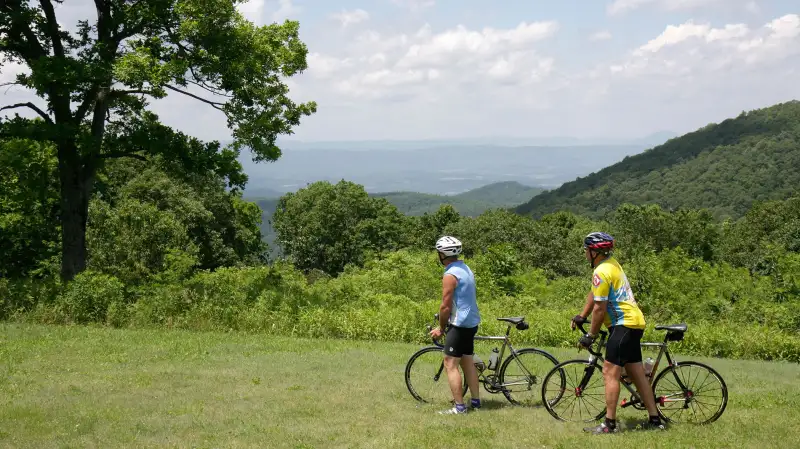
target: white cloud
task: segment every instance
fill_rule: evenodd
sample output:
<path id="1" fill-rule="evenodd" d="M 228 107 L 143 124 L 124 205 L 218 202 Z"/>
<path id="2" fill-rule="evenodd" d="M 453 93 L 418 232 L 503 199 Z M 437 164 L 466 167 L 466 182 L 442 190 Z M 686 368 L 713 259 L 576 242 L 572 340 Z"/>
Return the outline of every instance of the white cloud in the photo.
<path id="1" fill-rule="evenodd" d="M 656 5 L 661 9 L 666 11 L 689 10 L 716 4 L 727 6 L 734 0 L 616 0 L 607 5 L 606 10 L 607 14 L 612 16 L 626 13 L 640 8 L 647 5 Z"/>
<path id="2" fill-rule="evenodd" d="M 611 65 L 609 69 L 612 74 L 637 77 L 650 76 L 654 77 L 695 75 L 726 70 L 728 74 L 736 71 L 761 69 L 800 53 L 800 15 L 790 14 L 771 21 L 758 29 L 752 30 L 743 24 L 729 24 L 719 28 L 713 28 L 709 23 L 696 23 L 690 20 L 680 25 L 670 25 L 658 36 L 633 51 L 627 60 Z"/>
<path id="3" fill-rule="evenodd" d="M 18 63 L 13 61 L 3 61 L 0 59 L 0 81 L 0 85 L 14 81 L 17 75 L 22 74 L 26 74 L 30 73 L 30 71 L 27 66 L 28 65 Z"/>
<path id="4" fill-rule="evenodd" d="M 263 14 L 264 4 L 264 0 L 250 0 L 245 3 L 239 4 L 237 6 L 238 11 L 246 18 L 250 21 L 259 24 L 261 20 Z"/>
<path id="5" fill-rule="evenodd" d="M 292 0 L 278 0 L 278 9 L 272 13 L 272 20 L 276 22 L 281 22 L 287 19 L 292 16 L 296 15 L 302 11 L 302 8 L 293 4 Z"/>
<path id="6" fill-rule="evenodd" d="M 399 6 L 407 8 L 413 11 L 418 11 L 429 8 L 435 6 L 435 0 L 392 0 L 393 3 Z"/>
<path id="7" fill-rule="evenodd" d="M 612 38 L 612 34 L 608 31 L 607 30 L 603 30 L 595 33 L 589 36 L 589 40 L 592 41 L 597 41 L 608 40 Z"/>
<path id="8" fill-rule="evenodd" d="M 421 33 L 424 38 L 423 42 L 416 43 L 410 46 L 398 65 L 405 67 L 411 67 L 431 65 L 438 65 L 442 66 L 466 62 L 468 58 L 493 56 L 498 53 L 518 50 L 527 47 L 536 42 L 552 36 L 558 30 L 558 24 L 554 22 L 536 22 L 528 24 L 524 22 L 519 24 L 516 28 L 503 30 L 488 28 L 479 31 L 471 30 L 462 25 L 435 35 L 428 33 Z"/>
<path id="9" fill-rule="evenodd" d="M 609 15 L 615 15 L 624 13 L 632 10 L 637 9 L 642 6 L 653 2 L 656 0 L 616 0 L 607 6 L 606 10 Z"/>
<path id="10" fill-rule="evenodd" d="M 364 31 L 348 47 L 342 48 L 338 54 L 309 54 L 309 77 L 335 80 L 324 93 L 331 101 L 345 102 L 357 99 L 361 101 L 382 99 L 391 101 L 408 100 L 427 101 L 432 98 L 445 98 L 449 92 L 460 97 L 478 95 L 478 91 L 471 91 L 476 86 L 526 86 L 539 85 L 554 72 L 556 60 L 536 50 L 536 44 L 558 32 L 558 24 L 554 22 L 522 23 L 515 27 L 504 29 L 491 28 L 473 29 L 460 25 L 437 32 L 427 23 L 414 32 L 385 35 L 373 30 Z"/>
<path id="11" fill-rule="evenodd" d="M 368 12 L 362 9 L 357 9 L 350 11 L 342 10 L 341 12 L 332 14 L 331 18 L 341 22 L 342 27 L 346 27 L 350 25 L 360 23 L 369 20 L 370 16 Z"/>
<path id="12" fill-rule="evenodd" d="M 347 68 L 353 66 L 353 61 L 349 58 L 341 59 L 316 53 L 310 53 L 307 57 L 308 73 L 317 78 L 322 79 L 326 79 Z"/>

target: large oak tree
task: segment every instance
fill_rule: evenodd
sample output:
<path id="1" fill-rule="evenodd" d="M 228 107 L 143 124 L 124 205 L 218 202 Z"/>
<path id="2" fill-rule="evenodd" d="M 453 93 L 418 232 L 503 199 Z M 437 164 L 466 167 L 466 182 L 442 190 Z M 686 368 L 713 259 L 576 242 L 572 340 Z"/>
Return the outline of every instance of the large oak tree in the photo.
<path id="1" fill-rule="evenodd" d="M 120 157 L 144 158 L 149 154 L 168 151 L 176 146 L 167 144 L 186 137 L 159 123 L 157 116 L 147 110 L 149 100 L 182 94 L 221 112 L 235 140 L 218 153 L 220 163 L 233 162 L 242 148 L 250 148 L 256 161 L 274 161 L 281 155 L 275 139 L 281 134 L 290 134 L 302 117 L 316 112 L 315 102 L 300 104 L 291 101 L 285 79 L 306 69 L 307 48 L 299 38 L 299 23 L 292 21 L 259 27 L 244 19 L 235 7 L 241 0 L 94 0 L 96 15 L 79 23 L 74 33 L 59 25 L 53 0 L 0 0 L 0 61 L 26 64 L 30 73 L 17 76 L 13 83 L 30 89 L 46 102 L 44 109 L 31 102 L 3 105 L 1 109 L 27 108 L 40 116 L 35 121 L 17 116 L 0 124 L 0 137 L 52 141 L 57 147 L 62 233 L 62 278 L 71 279 L 86 266 L 86 222 L 95 177 L 105 160 Z M 166 155 L 192 163 L 193 153 Z M 204 160 L 219 146 L 203 145 L 206 154 L 195 155 Z"/>

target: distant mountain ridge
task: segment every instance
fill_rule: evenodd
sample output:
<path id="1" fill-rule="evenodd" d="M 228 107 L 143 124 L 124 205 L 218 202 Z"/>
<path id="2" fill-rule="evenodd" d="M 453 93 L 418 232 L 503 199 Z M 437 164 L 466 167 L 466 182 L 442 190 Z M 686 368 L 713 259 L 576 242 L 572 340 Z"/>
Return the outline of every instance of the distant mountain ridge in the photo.
<path id="1" fill-rule="evenodd" d="M 442 204 L 450 204 L 459 211 L 460 215 L 471 216 L 477 216 L 487 210 L 497 208 L 510 208 L 523 203 L 544 190 L 541 188 L 528 186 L 515 182 L 500 182 L 486 185 L 457 195 L 437 195 L 414 192 L 396 192 L 374 193 L 369 195 L 376 197 L 382 197 L 396 206 L 401 213 L 412 216 L 420 216 L 427 212 L 431 213 L 436 211 Z M 261 227 L 262 237 L 268 244 L 274 253 L 278 253 L 279 248 L 275 248 L 275 234 L 270 222 L 279 200 L 278 196 L 266 198 L 247 194 L 243 199 L 256 203 L 262 210 L 262 222 Z"/>
<path id="2" fill-rule="evenodd" d="M 518 213 L 530 215 L 536 218 L 548 213 L 565 210 L 600 218 L 623 203 L 642 204 L 658 204 L 667 209 L 688 208 L 707 208 L 718 218 L 736 218 L 745 213 L 755 201 L 784 199 L 798 192 L 800 185 L 800 102 L 795 100 L 769 107 L 741 113 L 738 117 L 725 120 L 718 124 L 711 124 L 636 155 L 625 157 L 622 161 L 543 193 L 515 209 Z"/>
<path id="3" fill-rule="evenodd" d="M 418 216 L 426 213 L 434 213 L 441 205 L 450 204 L 462 215 L 469 216 L 477 216 L 487 210 L 495 208 L 506 208 L 520 205 L 545 190 L 541 188 L 527 186 L 517 182 L 510 181 L 491 184 L 456 195 L 439 195 L 411 192 L 393 192 L 372 194 L 372 196 L 385 198 L 397 207 L 399 211 L 407 215 Z"/>
<path id="4" fill-rule="evenodd" d="M 379 148 L 386 150 L 409 150 L 455 146 L 505 146 L 514 147 L 559 146 L 638 145 L 653 146 L 661 144 L 672 138 L 677 137 L 677 133 L 670 131 L 660 131 L 636 138 L 581 138 L 565 136 L 539 137 L 524 137 L 490 136 L 471 138 L 395 140 L 388 139 L 380 140 L 322 141 L 309 141 L 293 139 L 279 139 L 278 144 L 281 148 L 302 150 L 317 149 L 333 149 L 372 150 Z"/>

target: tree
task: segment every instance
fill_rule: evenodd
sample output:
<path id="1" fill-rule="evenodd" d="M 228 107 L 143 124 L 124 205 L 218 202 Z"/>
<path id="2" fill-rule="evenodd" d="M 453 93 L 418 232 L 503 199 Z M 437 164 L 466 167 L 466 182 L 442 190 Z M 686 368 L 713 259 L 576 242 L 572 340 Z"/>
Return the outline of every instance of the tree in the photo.
<path id="1" fill-rule="evenodd" d="M 408 234 L 400 231 L 408 228 L 407 219 L 392 205 L 382 198 L 371 198 L 361 185 L 342 180 L 335 185 L 325 181 L 316 182 L 294 193 L 286 194 L 280 198 L 273 217 L 273 225 L 283 252 L 298 268 L 305 270 L 318 269 L 332 275 L 338 274 L 349 264 L 360 264 L 364 262 L 366 253 L 372 251 L 379 252 L 399 249 L 405 244 Z"/>
<path id="2" fill-rule="evenodd" d="M 457 210 L 451 204 L 441 204 L 435 213 L 425 213 L 416 219 L 415 245 L 421 249 L 432 250 L 435 246 L 435 242 L 444 235 L 446 229 L 449 225 L 457 223 L 462 219 Z"/>
<path id="3" fill-rule="evenodd" d="M 226 149 L 216 154 L 219 144 L 203 145 L 202 161 L 217 154 L 224 160 L 234 160 L 244 146 L 251 149 L 255 161 L 274 161 L 281 155 L 275 141 L 279 134 L 290 134 L 301 118 L 317 111 L 315 102 L 297 104 L 288 98 L 288 88 L 282 80 L 305 70 L 307 47 L 298 37 L 299 23 L 291 21 L 258 27 L 245 20 L 236 10 L 237 0 L 157 0 L 151 1 L 95 0 L 96 18 L 80 21 L 76 33 L 60 28 L 52 0 L 41 0 L 36 6 L 25 0 L 4 0 L 0 5 L 0 60 L 23 63 L 31 73 L 18 75 L 13 83 L 30 89 L 47 102 L 44 109 L 31 102 L 3 106 L 0 110 L 27 108 L 39 117 L 33 120 L 18 116 L 1 124 L 0 137 L 21 137 L 53 142 L 57 148 L 62 238 L 62 278 L 69 280 L 85 268 L 88 206 L 98 170 L 107 159 L 125 157 L 142 158 L 170 147 L 166 143 L 186 138 L 158 122 L 158 117 L 146 110 L 150 99 L 166 98 L 168 92 L 187 96 L 223 112 L 234 139 Z M 188 152 L 174 157 L 193 159 L 193 153 Z M 241 180 L 231 180 L 231 186 L 241 187 Z"/>
<path id="4" fill-rule="evenodd" d="M 39 267 L 43 261 L 55 255 L 58 245 L 58 206 L 57 183 L 54 177 L 57 171 L 57 162 L 53 145 L 19 139 L 7 141 L 0 140 L 0 262 L 0 277 L 26 277 Z"/>

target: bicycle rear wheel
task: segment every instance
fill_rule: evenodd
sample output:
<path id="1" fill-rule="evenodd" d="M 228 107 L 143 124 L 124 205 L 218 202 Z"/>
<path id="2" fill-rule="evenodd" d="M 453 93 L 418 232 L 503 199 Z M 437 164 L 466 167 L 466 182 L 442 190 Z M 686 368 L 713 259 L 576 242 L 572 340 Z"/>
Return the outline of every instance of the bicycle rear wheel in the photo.
<path id="1" fill-rule="evenodd" d="M 721 376 L 712 368 L 699 362 L 688 361 L 678 363 L 661 371 L 655 380 L 653 387 L 657 408 L 662 418 L 669 422 L 682 423 L 706 424 L 716 421 L 722 414 L 726 408 L 728 397 L 727 387 Z"/>
<path id="2" fill-rule="evenodd" d="M 598 420 L 604 417 L 606 411 L 604 379 L 601 366 L 596 362 L 591 363 L 585 359 L 576 359 L 563 362 L 555 366 L 544 378 L 541 391 L 542 400 L 547 411 L 556 419 L 568 422 L 590 422 Z"/>
<path id="3" fill-rule="evenodd" d="M 539 405 L 541 398 L 538 387 L 533 387 L 542 383 L 545 374 L 558 364 L 558 360 L 547 352 L 533 348 L 524 348 L 507 358 L 501 367 L 499 374 L 499 379 L 503 393 L 509 402 L 516 405 Z"/>
<path id="4" fill-rule="evenodd" d="M 411 356 L 405 368 L 405 380 L 409 393 L 417 400 L 424 403 L 441 403 L 452 402 L 453 398 L 451 393 L 443 360 L 443 348 L 438 346 L 429 346 L 421 349 Z M 468 387 L 466 381 L 462 373 L 463 394 L 466 394 Z"/>

